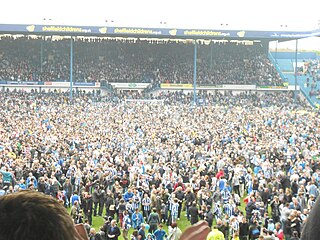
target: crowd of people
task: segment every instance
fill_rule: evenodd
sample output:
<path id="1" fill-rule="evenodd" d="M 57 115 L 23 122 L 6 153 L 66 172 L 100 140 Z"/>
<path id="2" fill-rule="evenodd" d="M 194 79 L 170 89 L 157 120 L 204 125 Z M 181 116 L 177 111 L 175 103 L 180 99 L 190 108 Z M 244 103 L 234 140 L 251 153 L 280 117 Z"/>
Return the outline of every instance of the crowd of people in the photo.
<path id="1" fill-rule="evenodd" d="M 319 172 L 318 162 L 319 154 L 319 118 L 317 112 L 309 108 L 300 97 L 294 102 L 292 92 L 264 93 L 247 92 L 242 94 L 201 92 L 197 95 L 207 104 L 192 108 L 192 95 L 181 92 L 167 92 L 151 97 L 166 100 L 163 104 L 134 103 L 119 101 L 110 101 L 110 97 L 103 97 L 88 93 L 75 94 L 73 102 L 69 102 L 68 93 L 35 93 L 0 91 L 1 104 L 0 110 L 0 194 L 5 195 L 26 189 L 37 191 L 56 199 L 67 208 L 71 207 L 70 214 L 75 223 L 84 223 L 91 239 L 117 239 L 120 234 L 126 239 L 179 239 L 181 232 L 180 220 L 184 212 L 191 225 L 203 219 L 226 239 L 299 239 L 304 223 L 318 196 Z M 105 217 L 105 224 L 97 231 L 92 226 L 92 216 Z M 170 226 L 168 233 L 162 228 L 166 225 Z M 130 235 L 129 229 L 135 229 Z"/>
<path id="2" fill-rule="evenodd" d="M 162 83 L 193 83 L 194 48 L 193 43 L 187 42 L 164 41 L 160 40 L 156 41 L 112 39 L 89 39 L 75 38 L 73 45 L 73 80 L 80 82 L 99 82 L 103 80 L 110 82 L 149 82 L 155 85 Z M 257 43 L 250 45 L 231 43 L 212 42 L 208 45 L 204 44 L 198 44 L 197 67 L 197 83 L 202 84 L 252 84 L 273 86 L 283 84 L 278 73 L 267 57 L 267 51 L 263 44 Z M 69 81 L 70 69 L 70 39 L 55 39 L 51 37 L 42 38 L 20 37 L 22 38 L 1 37 L 0 46 L 0 81 Z"/>
<path id="3" fill-rule="evenodd" d="M 286 107 L 287 106 L 293 107 L 297 104 L 293 101 L 294 97 L 294 93 L 286 94 L 267 93 L 256 91 L 248 91 L 240 93 L 236 93 L 232 91 L 214 91 L 200 90 L 196 95 L 196 103 L 201 106 L 216 105 L 223 105 L 235 107 L 239 107 L 243 106 L 250 107 L 270 107 L 274 105 Z M 113 94 L 106 99 L 116 102 L 122 102 L 128 100 L 136 100 L 136 102 L 147 100 L 146 102 L 152 100 L 162 100 L 158 102 L 168 105 L 182 104 L 186 105 L 194 103 L 194 96 L 193 92 L 180 90 L 178 91 L 161 91 L 154 93 L 146 91 L 126 90 L 122 90 Z M 298 101 L 300 106 L 307 108 L 309 107 L 307 102 L 300 99 Z"/>
<path id="4" fill-rule="evenodd" d="M 318 85 L 319 80 L 320 82 L 320 61 L 318 60 L 313 60 L 305 62 L 305 66 L 306 70 L 305 73 L 308 77 L 309 76 L 306 80 L 306 86 L 311 89 L 309 93 L 309 95 L 310 97 L 315 96 L 319 97 L 320 95 L 320 91 Z"/>

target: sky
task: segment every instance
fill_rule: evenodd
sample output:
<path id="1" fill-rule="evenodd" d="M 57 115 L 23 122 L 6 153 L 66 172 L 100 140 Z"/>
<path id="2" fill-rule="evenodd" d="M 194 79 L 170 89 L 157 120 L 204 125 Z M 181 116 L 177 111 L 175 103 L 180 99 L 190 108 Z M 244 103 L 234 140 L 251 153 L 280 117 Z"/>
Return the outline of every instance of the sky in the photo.
<path id="1" fill-rule="evenodd" d="M 43 0 L 11 0 L 1 2 L 0 23 L 29 24 L 55 24 L 78 25 L 104 26 L 141 27 L 184 28 L 244 30 L 307 31 L 319 28 L 320 18 L 320 0 L 306 0 L 299 2 L 288 0 L 270 0 L 266 1 L 252 0 L 205 0 L 197 1 L 163 0 L 159 1 L 145 0 L 93 0 L 89 1 L 79 0 L 57 0 L 53 1 Z M 309 50 L 320 50 L 320 37 L 315 39 L 299 40 L 299 48 Z M 295 48 L 295 43 L 289 43 L 283 47 Z"/>

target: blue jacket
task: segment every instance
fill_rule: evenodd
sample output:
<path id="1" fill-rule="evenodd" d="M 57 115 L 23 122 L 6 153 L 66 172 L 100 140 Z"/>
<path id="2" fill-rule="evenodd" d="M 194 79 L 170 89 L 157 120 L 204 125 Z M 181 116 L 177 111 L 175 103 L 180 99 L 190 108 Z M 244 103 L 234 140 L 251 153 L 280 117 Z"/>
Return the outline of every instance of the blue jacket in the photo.
<path id="1" fill-rule="evenodd" d="M 158 229 L 152 234 L 154 235 L 156 240 L 163 240 L 166 235 L 166 232 L 162 229 Z"/>
<path id="2" fill-rule="evenodd" d="M 73 207 L 75 201 L 78 201 L 80 204 L 80 197 L 77 195 L 72 195 L 71 198 L 71 203 Z"/>
<path id="3" fill-rule="evenodd" d="M 134 212 L 132 215 L 132 220 L 133 228 L 135 229 L 140 228 L 141 223 L 145 222 L 144 221 L 142 214 L 138 212 L 139 213 Z"/>
<path id="4" fill-rule="evenodd" d="M 135 195 L 131 192 L 132 193 L 126 192 L 123 197 L 126 202 L 128 202 L 130 198 L 131 198 Z"/>

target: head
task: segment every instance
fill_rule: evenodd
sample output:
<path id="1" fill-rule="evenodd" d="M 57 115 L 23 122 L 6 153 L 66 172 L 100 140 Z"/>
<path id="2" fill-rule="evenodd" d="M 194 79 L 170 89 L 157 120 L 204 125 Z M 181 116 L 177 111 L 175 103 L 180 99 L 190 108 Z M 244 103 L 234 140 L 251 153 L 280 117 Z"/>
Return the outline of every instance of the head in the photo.
<path id="1" fill-rule="evenodd" d="M 90 234 L 91 235 L 95 235 L 96 234 L 96 230 L 93 228 L 91 228 L 90 231 L 89 235 Z"/>
<path id="2" fill-rule="evenodd" d="M 132 234 L 133 236 L 138 237 L 138 231 L 136 230 L 134 230 Z"/>
<path id="3" fill-rule="evenodd" d="M 217 220 L 217 225 L 222 225 L 223 223 L 221 219 L 219 217 Z"/>
<path id="4" fill-rule="evenodd" d="M 25 239 L 26 235 L 31 240 L 39 240 L 44 239 L 48 240 L 53 239 L 70 240 L 74 240 L 76 234 L 73 222 L 65 208 L 54 199 L 50 197 L 34 191 L 20 191 L 22 192 L 15 193 L 1 197 L 0 200 L 0 225 L 2 226 L 0 229 L 0 239 Z"/>
<path id="5" fill-rule="evenodd" d="M 141 225 L 141 229 L 145 229 L 145 224 L 143 222 Z"/>
<path id="6" fill-rule="evenodd" d="M 116 226 L 117 222 L 116 220 L 112 220 L 111 222 L 111 226 L 114 227 Z"/>
<path id="7" fill-rule="evenodd" d="M 171 224 L 172 229 L 173 228 L 177 228 L 178 226 L 176 222 L 175 222 Z"/>

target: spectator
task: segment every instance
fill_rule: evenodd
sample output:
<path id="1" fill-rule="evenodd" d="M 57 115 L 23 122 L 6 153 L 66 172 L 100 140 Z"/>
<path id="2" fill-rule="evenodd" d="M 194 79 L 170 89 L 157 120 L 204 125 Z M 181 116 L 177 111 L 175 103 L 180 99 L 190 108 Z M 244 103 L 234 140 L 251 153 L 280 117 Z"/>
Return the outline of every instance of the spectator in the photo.
<path id="1" fill-rule="evenodd" d="M 224 240 L 225 238 L 224 239 L 224 235 L 221 231 L 220 232 L 216 226 L 214 226 L 212 231 L 209 234 L 206 239 L 207 240 Z"/>
<path id="2" fill-rule="evenodd" d="M 159 224 L 159 228 L 156 230 L 155 231 L 153 234 L 155 236 L 155 240 L 164 240 L 164 239 L 167 235 L 165 231 L 164 229 L 163 231 L 163 225 L 161 224 Z"/>
<path id="3" fill-rule="evenodd" d="M 116 220 L 112 220 L 111 223 L 110 228 L 108 230 L 107 235 L 110 240 L 118 240 L 118 238 L 121 234 L 120 230 L 117 226 Z"/>
<path id="4" fill-rule="evenodd" d="M 182 234 L 182 233 L 176 222 L 174 222 L 173 224 L 172 222 L 171 229 L 169 229 L 168 240 L 179 240 Z"/>
<path id="5" fill-rule="evenodd" d="M 1 218 L 0 217 L 1 225 L 0 231 L 1 233 L 1 238 L 6 239 L 10 239 L 14 237 L 17 239 L 23 239 L 27 238 L 31 240 L 40 239 L 75 239 L 79 237 L 74 227 L 73 222 L 64 207 L 55 200 L 54 199 L 39 193 L 32 191 L 21 191 L 21 192 L 8 195 L 2 196 L 0 200 Z"/>

